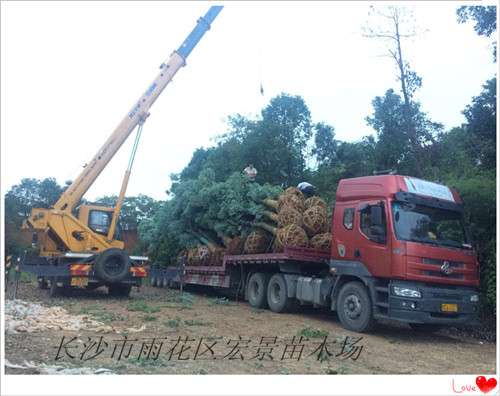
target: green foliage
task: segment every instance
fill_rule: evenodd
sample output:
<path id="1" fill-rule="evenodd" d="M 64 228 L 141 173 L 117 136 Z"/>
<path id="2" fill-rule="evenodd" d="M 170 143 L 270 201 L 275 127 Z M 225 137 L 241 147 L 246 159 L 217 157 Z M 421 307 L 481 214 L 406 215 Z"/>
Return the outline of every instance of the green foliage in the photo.
<path id="1" fill-rule="evenodd" d="M 128 304 L 127 309 L 127 310 L 132 311 L 142 312 L 149 313 L 155 313 L 160 312 L 161 308 L 155 306 L 151 306 L 146 303 L 146 302 L 142 300 L 138 300 Z"/>
<path id="2" fill-rule="evenodd" d="M 30 178 L 25 178 L 18 184 L 13 186 L 5 195 L 5 214 L 6 222 L 11 223 L 17 226 L 21 225 L 23 219 L 29 216 L 32 208 L 48 208 L 56 202 L 64 190 L 64 188 L 58 184 L 54 178 L 48 178 L 41 180 Z"/>
<path id="3" fill-rule="evenodd" d="M 329 335 L 328 331 L 322 329 L 318 329 L 310 327 L 307 327 L 302 329 L 297 333 L 298 336 L 302 336 L 308 338 L 323 338 Z"/>
<path id="4" fill-rule="evenodd" d="M 466 130 L 469 136 L 467 140 L 469 151 L 469 155 L 477 162 L 475 163 L 484 169 L 496 169 L 496 77 L 487 81 L 481 94 L 473 98 L 472 102 L 463 112 L 467 120 Z"/>
<path id="5" fill-rule="evenodd" d="M 164 204 L 160 208 L 150 221 L 142 222 L 139 227 L 139 232 L 142 239 L 148 247 L 149 254 L 157 261 L 169 263 L 173 261 L 181 248 L 198 245 L 200 237 L 204 237 L 217 243 L 222 246 L 221 236 L 233 237 L 247 233 L 254 221 L 262 218 L 265 208 L 260 201 L 265 198 L 277 196 L 282 189 L 266 184 L 261 184 L 251 181 L 241 173 L 233 173 L 225 181 L 216 181 L 215 172 L 210 168 L 204 168 L 195 179 L 182 180 L 174 184 L 171 190 L 172 198 Z"/>
<path id="6" fill-rule="evenodd" d="M 374 110 L 373 115 L 366 118 L 367 124 L 376 131 L 377 139 L 375 150 L 375 166 L 379 169 L 395 169 L 404 174 L 414 173 L 417 168 L 417 163 L 420 170 L 424 166 L 432 164 L 431 151 L 427 149 L 433 143 L 435 138 L 442 130 L 442 125 L 429 120 L 426 114 L 421 111 L 419 103 L 410 101 L 409 115 L 405 104 L 400 97 L 390 88 L 383 97 L 376 97 L 372 102 Z M 412 127 L 408 129 L 408 117 L 410 118 Z"/>
<path id="7" fill-rule="evenodd" d="M 177 328 L 180 326 L 181 322 L 180 318 L 174 318 L 176 319 L 171 319 L 164 322 L 164 325 L 171 328 Z"/>
<path id="8" fill-rule="evenodd" d="M 474 29 L 477 34 L 481 36 L 490 37 L 496 30 L 496 6 L 462 6 L 457 9 L 457 18 L 460 23 L 464 23 L 470 20 L 475 21 Z M 497 46 L 496 41 L 493 44 L 493 53 L 494 59 L 496 62 L 496 54 Z"/>
<path id="9" fill-rule="evenodd" d="M 125 197 L 123 201 L 120 216 L 120 221 L 124 230 L 134 230 L 138 228 L 138 224 L 146 219 L 150 219 L 159 207 L 160 203 L 151 197 L 141 194 L 135 197 Z M 94 203 L 105 206 L 114 207 L 117 200 L 117 195 L 105 196 L 97 199 Z"/>
<path id="10" fill-rule="evenodd" d="M 313 133 L 310 112 L 301 96 L 293 96 L 284 93 L 274 98 L 270 102 L 262 111 L 261 118 L 254 120 L 238 115 L 229 117 L 229 132 L 219 137 L 216 147 L 196 150 L 190 163 L 175 179 L 184 180 L 198 177 L 202 169 L 209 168 L 213 170 L 216 181 L 223 181 L 236 171 L 242 171 L 247 165 L 252 164 L 258 170 L 257 181 L 261 183 L 282 184 L 287 186 L 297 184 L 302 178 L 306 167 L 307 145 Z"/>

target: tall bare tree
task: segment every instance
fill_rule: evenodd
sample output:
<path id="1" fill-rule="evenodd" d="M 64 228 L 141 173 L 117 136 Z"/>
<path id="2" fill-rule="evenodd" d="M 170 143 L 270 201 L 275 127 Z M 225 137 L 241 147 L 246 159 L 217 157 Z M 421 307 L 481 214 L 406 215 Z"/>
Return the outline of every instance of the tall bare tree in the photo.
<path id="1" fill-rule="evenodd" d="M 418 159 L 422 146 L 426 144 L 429 137 L 428 133 L 424 136 L 417 130 L 414 120 L 416 108 L 413 104 L 413 97 L 416 90 L 422 86 L 422 79 L 411 68 L 409 63 L 403 55 L 403 41 L 416 35 L 417 33 L 414 26 L 413 17 L 411 10 L 405 7 L 390 6 L 380 7 L 376 7 L 370 6 L 370 20 L 364 28 L 364 36 L 381 40 L 386 43 L 388 55 L 394 60 L 397 71 L 397 79 L 401 85 L 401 91 L 404 101 L 404 116 L 406 127 L 406 134 L 413 152 L 413 156 L 416 158 L 415 167 L 416 176 L 422 176 L 422 169 Z"/>

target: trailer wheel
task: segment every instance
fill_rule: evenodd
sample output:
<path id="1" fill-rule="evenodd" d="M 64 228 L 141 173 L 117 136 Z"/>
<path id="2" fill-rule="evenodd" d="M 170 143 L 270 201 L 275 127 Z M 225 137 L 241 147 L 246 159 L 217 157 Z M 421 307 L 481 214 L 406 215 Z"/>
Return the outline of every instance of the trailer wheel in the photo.
<path id="1" fill-rule="evenodd" d="M 356 281 L 345 283 L 340 290 L 337 301 L 337 310 L 338 316 L 343 327 L 349 330 L 357 332 L 367 332 L 373 327 L 374 323 L 371 300 L 365 287 L 362 283 Z"/>
<path id="2" fill-rule="evenodd" d="M 130 271 L 131 261 L 129 256 L 124 250 L 116 248 L 110 248 L 101 253 L 96 259 L 94 267 L 97 276 L 104 281 L 111 283 L 117 283 L 126 278 Z"/>
<path id="3" fill-rule="evenodd" d="M 156 287 L 156 278 L 157 277 L 153 276 L 151 277 L 150 278 L 150 284 L 152 287 Z"/>
<path id="4" fill-rule="evenodd" d="M 253 307 L 262 309 L 267 307 L 267 300 L 266 295 L 267 287 L 269 279 L 269 275 L 264 273 L 253 273 L 250 277 L 248 281 L 247 288 L 247 293 L 249 304 Z"/>
<path id="5" fill-rule="evenodd" d="M 169 287 L 169 282 L 167 278 L 165 276 L 162 281 L 162 287 L 167 288 Z"/>
<path id="6" fill-rule="evenodd" d="M 108 294 L 112 296 L 119 297 L 128 297 L 131 291 L 132 286 L 128 284 L 112 284 L 108 286 Z"/>
<path id="7" fill-rule="evenodd" d="M 267 291 L 267 301 L 270 308 L 273 312 L 281 313 L 290 311 L 294 308 L 296 304 L 296 300 L 288 297 L 287 285 L 284 277 L 282 273 L 278 273 L 273 275 L 269 281 Z"/>

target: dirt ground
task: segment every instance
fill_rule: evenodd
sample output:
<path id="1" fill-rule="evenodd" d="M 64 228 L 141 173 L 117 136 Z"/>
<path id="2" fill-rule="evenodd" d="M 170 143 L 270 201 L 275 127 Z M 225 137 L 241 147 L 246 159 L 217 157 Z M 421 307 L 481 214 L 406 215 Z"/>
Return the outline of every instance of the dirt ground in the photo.
<path id="1" fill-rule="evenodd" d="M 244 302 L 224 297 L 209 290 L 190 289 L 181 297 L 179 291 L 146 286 L 132 292 L 130 298 L 121 299 L 109 297 L 104 290 L 72 292 L 69 296 L 50 299 L 46 290 L 38 290 L 34 283 L 20 283 L 17 298 L 47 305 L 59 305 L 76 315 L 88 314 L 97 320 L 114 327 L 119 333 L 94 333 L 87 331 L 45 331 L 37 333 L 6 334 L 5 354 L 10 363 L 21 364 L 25 361 L 74 368 L 106 368 L 117 374 L 471 374 L 475 373 L 492 374 L 496 372 L 496 343 L 451 334 L 446 329 L 432 335 L 416 333 L 407 326 L 391 322 L 379 324 L 371 334 L 359 334 L 347 331 L 341 327 L 335 313 L 306 307 L 293 314 L 276 314 L 268 310 L 256 310 Z M 32 374 L 38 371 L 6 368 L 6 374 Z M 145 330 L 127 333 L 124 329 L 139 328 L 145 324 Z"/>

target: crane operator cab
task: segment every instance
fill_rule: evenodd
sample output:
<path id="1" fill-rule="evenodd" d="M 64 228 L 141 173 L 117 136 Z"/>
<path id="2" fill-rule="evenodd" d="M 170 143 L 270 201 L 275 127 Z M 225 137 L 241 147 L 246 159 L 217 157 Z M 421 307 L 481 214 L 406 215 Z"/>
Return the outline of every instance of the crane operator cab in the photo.
<path id="1" fill-rule="evenodd" d="M 102 235 L 107 236 L 111 225 L 114 209 L 115 208 L 95 205 L 81 205 L 78 212 L 78 217 L 79 221 L 86 225 L 95 232 Z M 118 221 L 114 235 L 114 240 L 122 241 L 122 229 L 121 222 Z"/>

